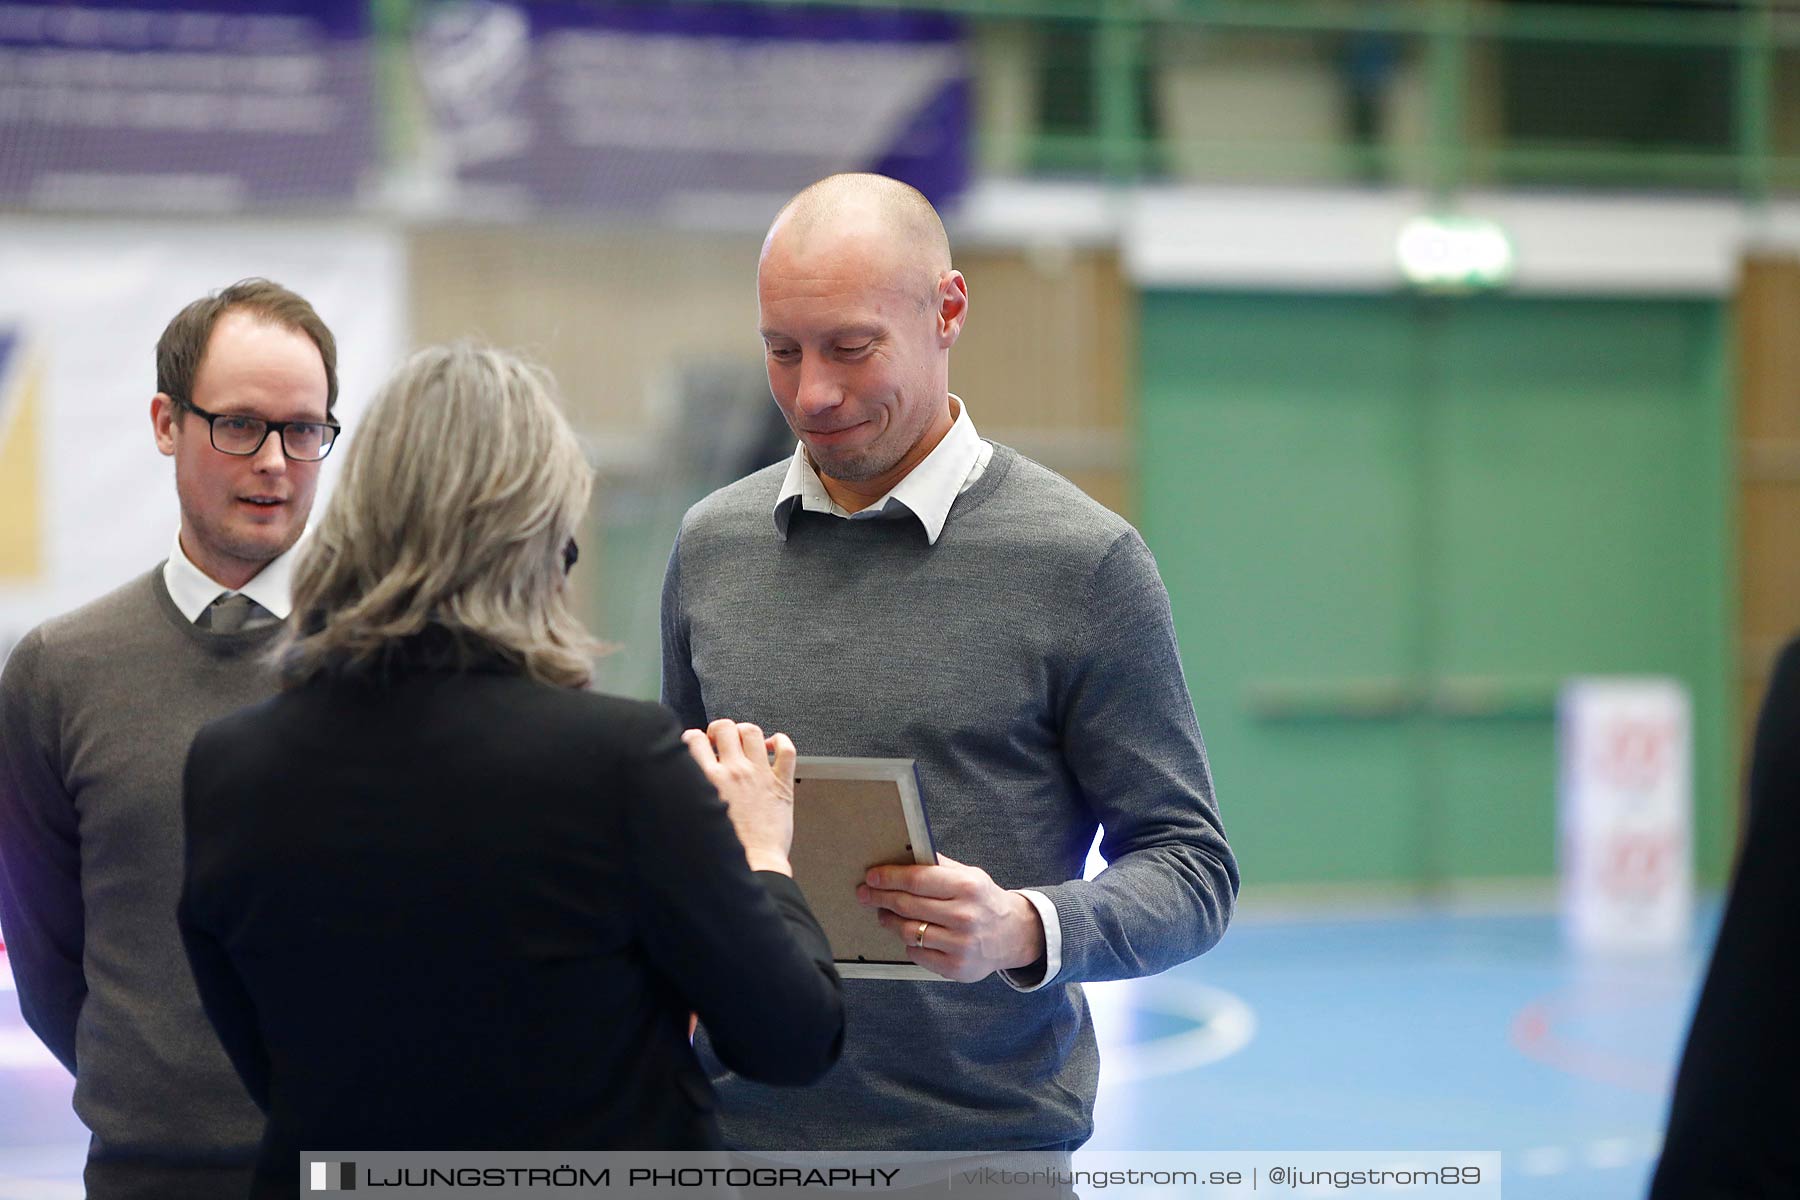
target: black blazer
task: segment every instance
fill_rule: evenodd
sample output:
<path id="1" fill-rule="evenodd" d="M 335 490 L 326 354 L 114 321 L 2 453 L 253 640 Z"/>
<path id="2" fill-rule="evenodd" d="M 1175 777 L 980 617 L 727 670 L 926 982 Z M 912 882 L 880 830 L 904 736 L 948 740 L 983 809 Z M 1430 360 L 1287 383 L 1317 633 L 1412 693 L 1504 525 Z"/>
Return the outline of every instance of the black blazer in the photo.
<path id="1" fill-rule="evenodd" d="M 725 1063 L 748 1077 L 780 1085 L 812 1082 L 836 1060 L 844 1028 L 840 988 L 827 941 L 791 879 L 750 871 L 723 804 L 682 745 L 675 719 L 661 706 L 537 684 L 493 661 L 474 671 L 405 663 L 379 680 L 313 682 L 206 726 L 191 747 L 185 778 L 187 862 L 179 922 L 204 1007 L 250 1094 L 267 1114 L 255 1195 L 294 1195 L 301 1150 L 718 1148 L 710 1085 L 688 1044 L 688 1013 L 697 1011 Z"/>
<path id="2" fill-rule="evenodd" d="M 1781 654 L 1758 723 L 1749 778 L 1749 811 L 1742 852 L 1678 1074 L 1664 1149 L 1651 1193 L 1655 1200 L 1744 1200 L 1800 1197 L 1800 640 Z"/>

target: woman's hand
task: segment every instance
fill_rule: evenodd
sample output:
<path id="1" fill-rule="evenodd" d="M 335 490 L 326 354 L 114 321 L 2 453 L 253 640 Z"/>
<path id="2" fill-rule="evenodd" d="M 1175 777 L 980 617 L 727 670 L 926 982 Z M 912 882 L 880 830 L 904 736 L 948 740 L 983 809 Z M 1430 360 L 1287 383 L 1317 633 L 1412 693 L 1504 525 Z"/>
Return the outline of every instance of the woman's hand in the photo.
<path id="1" fill-rule="evenodd" d="M 794 776 L 797 751 L 790 738 L 781 732 L 767 738 L 757 725 L 724 719 L 713 721 L 705 731 L 690 729 L 682 734 L 683 741 L 727 806 L 730 818 L 753 870 L 769 870 L 793 876 L 788 858 L 793 836 Z"/>

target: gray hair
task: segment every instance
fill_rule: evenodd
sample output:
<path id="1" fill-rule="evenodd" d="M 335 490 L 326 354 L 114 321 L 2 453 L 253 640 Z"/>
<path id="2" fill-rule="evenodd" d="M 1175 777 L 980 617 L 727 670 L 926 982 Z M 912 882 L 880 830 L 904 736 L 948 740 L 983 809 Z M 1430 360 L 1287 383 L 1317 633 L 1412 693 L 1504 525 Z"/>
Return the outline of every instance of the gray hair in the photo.
<path id="1" fill-rule="evenodd" d="M 563 686 L 586 686 L 599 645 L 568 609 L 562 553 L 587 505 L 593 473 L 555 397 L 555 384 L 546 371 L 503 351 L 460 343 L 417 351 L 387 382 L 360 423 L 337 488 L 295 567 L 293 616 L 274 651 L 285 687 L 319 676 L 379 669 L 401 642 L 435 627 L 447 630 L 461 657 L 494 652 L 540 681 Z"/>

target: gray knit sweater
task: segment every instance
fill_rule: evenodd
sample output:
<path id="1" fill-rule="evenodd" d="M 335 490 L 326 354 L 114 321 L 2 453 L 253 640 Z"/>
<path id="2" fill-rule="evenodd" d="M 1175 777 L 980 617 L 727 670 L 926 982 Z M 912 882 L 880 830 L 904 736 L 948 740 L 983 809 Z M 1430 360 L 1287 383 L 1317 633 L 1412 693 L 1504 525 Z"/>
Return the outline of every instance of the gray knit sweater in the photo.
<path id="1" fill-rule="evenodd" d="M 90 1196 L 244 1196 L 263 1118 L 245 1093 L 203 1013 L 174 921 L 182 877 L 181 773 L 189 745 L 201 725 L 274 692 L 274 676 L 258 659 L 278 626 L 223 636 L 199 629 L 183 617 L 167 593 L 159 567 L 114 592 L 32 631 L 15 647 L 0 678 L 0 915 L 24 1016 L 50 1049 L 76 1076 L 74 1108 L 93 1133 L 88 1178 Z"/>
<path id="2" fill-rule="evenodd" d="M 770 517 L 787 465 L 772 466 L 707 497 L 687 514 L 669 565 L 663 596 L 664 699 L 689 726 L 728 716 L 790 733 L 803 754 L 916 758 L 933 837 L 943 854 L 986 870 L 1003 888 L 1038 888 L 1056 905 L 1062 937 L 1062 971 L 1039 991 L 1018 992 L 996 975 L 978 983 L 846 980 L 847 1045 L 840 1063 L 813 1089 L 780 1092 L 727 1075 L 710 1057 L 727 1142 L 757 1149 L 1016 1149 L 1078 1143 L 1090 1136 L 1099 1062 L 1081 982 L 1154 974 L 1202 953 L 1221 937 L 1234 906 L 1238 872 L 1218 819 L 1207 762 L 1182 674 L 1165 590 L 1150 554 L 1132 527 L 1053 473 L 999 445 L 986 472 L 955 504 L 935 546 L 916 520 L 853 521 L 795 510 L 784 541 Z M 1080 876 L 1097 824 L 1110 868 L 1090 882 Z"/>

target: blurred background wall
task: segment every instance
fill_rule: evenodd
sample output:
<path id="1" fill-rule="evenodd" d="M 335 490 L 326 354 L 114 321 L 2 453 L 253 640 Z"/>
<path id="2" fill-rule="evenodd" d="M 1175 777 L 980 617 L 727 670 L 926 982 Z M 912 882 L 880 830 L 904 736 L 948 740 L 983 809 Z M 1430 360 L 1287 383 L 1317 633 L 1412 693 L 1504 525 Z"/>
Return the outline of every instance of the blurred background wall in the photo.
<path id="1" fill-rule="evenodd" d="M 1744 731 L 1775 652 L 1800 621 L 1800 15 L 1760 3 L 1511 3 L 1498 0 L 945 0 L 925 6 L 730 3 L 99 0 L 0 7 L 0 653 L 35 622 L 158 560 L 174 528 L 173 489 L 144 429 L 155 331 L 187 299 L 244 274 L 269 274 L 316 296 L 344 346 L 347 422 L 407 348 L 466 335 L 530 352 L 556 372 L 600 476 L 576 582 L 591 626 L 616 643 L 601 684 L 653 696 L 659 576 L 681 511 L 706 491 L 791 449 L 762 379 L 752 276 L 761 232 L 785 195 L 832 170 L 881 169 L 920 185 L 945 211 L 973 304 L 951 377 L 983 434 L 1019 447 L 1139 524 L 1162 566 L 1233 841 L 1257 887 L 1391 885 L 1435 894 L 1487 881 L 1545 881 L 1556 866 L 1556 698 L 1565 679 L 1588 674 L 1674 676 L 1695 705 L 1696 866 L 1716 882 L 1731 862 Z"/>

